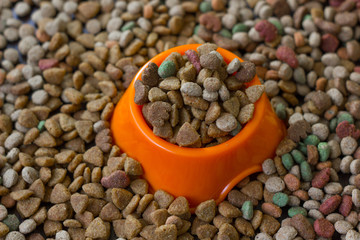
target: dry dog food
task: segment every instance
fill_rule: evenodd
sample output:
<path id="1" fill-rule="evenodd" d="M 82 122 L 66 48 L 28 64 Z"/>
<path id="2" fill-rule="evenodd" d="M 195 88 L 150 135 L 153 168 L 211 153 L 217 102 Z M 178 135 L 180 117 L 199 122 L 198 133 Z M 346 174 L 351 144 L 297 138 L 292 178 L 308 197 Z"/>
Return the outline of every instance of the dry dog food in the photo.
<path id="1" fill-rule="evenodd" d="M 203 44 L 197 48 L 197 51 L 187 50 L 184 56 L 176 52 L 171 53 L 158 67 L 155 63 L 150 63 L 143 72 L 140 80 L 135 81 L 135 103 L 142 106 L 142 114 L 155 135 L 182 147 L 205 147 L 217 145 L 228 140 L 240 132 L 246 123 L 252 119 L 255 109 L 254 103 L 259 99 L 264 91 L 264 85 L 256 85 L 247 87 L 246 83 L 250 82 L 254 77 L 256 73 L 255 65 L 250 62 L 240 62 L 236 57 L 227 65 L 220 53 L 216 51 L 218 47 L 214 44 Z"/>

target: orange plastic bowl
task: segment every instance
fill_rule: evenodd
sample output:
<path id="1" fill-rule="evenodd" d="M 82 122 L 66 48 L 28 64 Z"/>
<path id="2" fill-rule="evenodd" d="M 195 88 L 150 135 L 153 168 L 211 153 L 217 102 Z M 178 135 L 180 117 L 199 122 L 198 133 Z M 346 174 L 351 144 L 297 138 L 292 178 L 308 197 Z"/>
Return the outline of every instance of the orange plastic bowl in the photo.
<path id="1" fill-rule="evenodd" d="M 147 67 L 146 63 L 139 71 L 116 107 L 111 122 L 111 129 L 115 143 L 131 157 L 141 162 L 144 172 L 144 177 L 149 183 L 152 191 L 162 189 L 176 196 L 183 196 L 188 199 L 191 207 L 195 207 L 200 203 L 209 199 L 215 199 L 217 203 L 221 202 L 235 185 L 245 177 L 255 172 L 261 171 L 261 165 L 264 160 L 274 156 L 275 149 L 286 133 L 285 127 L 275 114 L 265 93 L 255 104 L 254 118 L 244 126 L 241 132 L 226 142 L 219 145 L 207 148 L 184 148 L 170 143 L 154 135 L 142 116 L 141 107 L 134 103 L 134 81 L 141 78 L 142 71 Z M 166 57 L 172 52 L 178 52 L 183 55 L 185 51 L 191 49 L 195 50 L 200 44 L 191 44 L 172 48 L 154 57 L 148 62 L 154 62 L 159 66 Z M 222 48 L 217 49 L 222 56 L 228 64 L 236 55 Z M 259 80 L 256 75 L 249 85 L 260 85 Z"/>

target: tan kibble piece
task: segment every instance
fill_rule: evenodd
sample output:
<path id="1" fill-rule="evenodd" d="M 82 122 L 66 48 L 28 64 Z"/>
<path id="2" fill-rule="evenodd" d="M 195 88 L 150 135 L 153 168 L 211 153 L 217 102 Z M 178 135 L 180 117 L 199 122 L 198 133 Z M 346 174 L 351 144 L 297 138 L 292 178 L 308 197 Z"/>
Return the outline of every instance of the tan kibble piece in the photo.
<path id="1" fill-rule="evenodd" d="M 47 218 L 47 211 L 46 207 L 41 207 L 38 211 L 31 216 L 31 217 L 37 224 L 38 225 L 44 223 Z"/>
<path id="2" fill-rule="evenodd" d="M 119 210 L 113 203 L 107 203 L 102 209 L 99 215 L 100 218 L 104 221 L 109 221 L 109 222 L 122 218 L 122 215 Z"/>
<path id="3" fill-rule="evenodd" d="M 261 96 L 263 93 L 265 89 L 264 85 L 253 85 L 255 86 L 251 86 L 246 89 L 245 92 L 248 97 L 248 98 L 251 103 L 255 103 Z"/>
<path id="4" fill-rule="evenodd" d="M 82 187 L 83 190 L 88 196 L 98 198 L 103 198 L 105 195 L 104 190 L 101 184 L 99 183 L 87 183 L 89 184 L 84 184 Z"/>
<path id="5" fill-rule="evenodd" d="M 143 174 L 143 170 L 140 163 L 132 158 L 128 157 L 126 157 L 124 165 L 124 170 L 128 175 L 137 176 L 141 175 Z"/>
<path id="6" fill-rule="evenodd" d="M 86 107 L 88 111 L 93 112 L 97 112 L 103 110 L 107 103 L 107 101 L 103 98 L 99 99 L 93 100 L 87 103 Z"/>
<path id="7" fill-rule="evenodd" d="M 228 100 L 223 103 L 223 106 L 224 110 L 236 117 L 238 116 L 240 108 L 240 103 L 237 97 L 235 96 L 233 97 L 232 97 Z"/>
<path id="8" fill-rule="evenodd" d="M 63 92 L 64 96 L 66 96 L 66 97 L 71 103 L 76 104 L 81 104 L 84 98 L 84 95 L 80 92 L 73 88 L 66 88 Z"/>
<path id="9" fill-rule="evenodd" d="M 50 202 L 55 204 L 59 203 L 63 203 L 69 201 L 71 196 L 70 192 L 69 191 L 63 184 L 59 183 L 55 185 L 51 193 L 50 198 Z"/>
<path id="10" fill-rule="evenodd" d="M 175 225 L 171 224 L 169 225 L 163 225 L 157 228 L 156 227 L 155 234 L 155 239 L 172 240 L 176 240 L 177 238 L 177 230 Z"/>
<path id="11" fill-rule="evenodd" d="M 148 190 L 149 186 L 146 180 L 144 179 L 136 179 L 130 183 L 130 187 L 132 191 L 136 194 L 140 194 L 138 195 L 143 196 L 148 193 Z"/>
<path id="12" fill-rule="evenodd" d="M 63 223 L 64 227 L 71 228 L 81 228 L 82 226 L 80 222 L 74 219 L 66 219 Z"/>
<path id="13" fill-rule="evenodd" d="M 79 221 L 85 229 L 86 228 L 87 228 L 94 219 L 94 217 L 92 213 L 88 211 L 84 211 L 86 212 L 80 213 L 75 214 L 75 219 Z"/>
<path id="14" fill-rule="evenodd" d="M 253 237 L 255 234 L 254 230 L 250 222 L 247 221 L 241 217 L 235 220 L 235 226 L 238 231 L 242 234 L 249 237 Z"/>
<path id="15" fill-rule="evenodd" d="M 61 203 L 62 204 L 57 204 L 52 206 L 48 211 L 47 213 L 47 217 L 49 220 L 56 221 L 63 221 L 69 217 L 71 210 L 71 208 L 69 204 Z"/>
<path id="16" fill-rule="evenodd" d="M 183 95 L 183 100 L 186 105 L 200 109 L 205 111 L 206 110 L 209 108 L 209 102 L 205 100 L 201 97 L 195 97 L 184 94 Z"/>
<path id="17" fill-rule="evenodd" d="M 182 220 L 180 217 L 176 216 L 171 216 L 167 218 L 165 224 L 169 225 L 170 224 L 174 224 L 176 227 L 178 231 L 178 235 L 182 233 L 179 233 L 179 229 L 180 231 L 184 226 L 184 221 L 186 220 Z"/>
<path id="18" fill-rule="evenodd" d="M 228 223 L 223 223 L 219 229 L 218 236 L 221 239 L 231 239 L 235 240 L 239 239 L 239 235 L 235 228 L 230 224 Z"/>
<path id="19" fill-rule="evenodd" d="M 55 139 L 52 135 L 48 134 L 50 133 L 46 131 L 41 133 L 40 134 L 35 140 L 34 143 L 35 144 L 40 147 L 55 147 L 57 144 Z"/>
<path id="20" fill-rule="evenodd" d="M 156 225 L 157 227 L 165 224 L 166 221 L 169 216 L 169 214 L 167 210 L 165 209 L 159 209 L 150 213 L 150 218 L 152 223 Z"/>
<path id="21" fill-rule="evenodd" d="M 70 202 L 72 207 L 76 213 L 83 213 L 86 209 L 88 205 L 89 201 L 89 199 L 87 195 L 83 194 L 76 193 L 72 195 L 71 194 Z"/>
<path id="22" fill-rule="evenodd" d="M 125 208 L 129 203 L 131 200 L 133 196 L 134 195 L 130 192 L 124 189 L 117 188 L 113 188 L 112 190 L 112 194 L 111 195 L 112 201 L 116 207 L 117 207 L 121 210 L 125 209 Z"/>
<path id="23" fill-rule="evenodd" d="M 58 168 L 56 168 L 51 171 L 51 178 L 49 179 L 48 186 L 51 187 L 55 186 L 57 183 L 61 183 L 65 178 L 67 173 L 66 169 Z"/>
<path id="24" fill-rule="evenodd" d="M 73 239 L 85 239 L 85 229 L 81 228 L 72 228 L 72 227 L 68 229 L 68 232 L 72 240 Z"/>
<path id="25" fill-rule="evenodd" d="M 66 164 L 70 163 L 75 156 L 76 155 L 74 151 L 70 150 L 65 150 L 55 155 L 55 159 L 58 164 Z"/>
<path id="26" fill-rule="evenodd" d="M 245 194 L 250 197 L 252 197 L 258 200 L 261 200 L 263 196 L 263 187 L 262 182 L 254 180 L 256 181 L 252 181 L 245 185 L 241 190 L 241 192 Z"/>
<path id="27" fill-rule="evenodd" d="M 220 105 L 216 102 L 212 102 L 209 107 L 206 113 L 205 119 L 205 123 L 208 124 L 212 123 L 213 122 L 219 117 L 221 113 L 221 109 Z"/>
<path id="28" fill-rule="evenodd" d="M 60 126 L 61 127 L 63 131 L 67 132 L 73 130 L 75 127 L 75 121 L 76 123 L 75 119 L 70 116 L 66 114 L 60 114 L 59 120 Z"/>
<path id="29" fill-rule="evenodd" d="M 0 223 L 0 237 L 5 237 L 6 235 L 9 231 L 9 230 L 8 226 L 1 222 Z"/>
<path id="30" fill-rule="evenodd" d="M 46 236 L 53 236 L 58 232 L 62 230 L 62 224 L 59 222 L 48 220 L 46 220 L 44 224 L 44 232 Z"/>
<path id="31" fill-rule="evenodd" d="M 254 112 L 255 108 L 254 104 L 249 104 L 242 107 L 239 114 L 237 118 L 240 123 L 240 124 L 244 124 L 251 120 L 253 117 Z"/>
<path id="32" fill-rule="evenodd" d="M 197 132 L 191 125 L 190 123 L 186 122 L 180 128 L 176 138 L 176 143 L 180 146 L 184 147 L 192 145 L 200 140 L 200 136 Z"/>
<path id="33" fill-rule="evenodd" d="M 260 231 L 263 232 L 270 234 L 268 235 L 273 235 L 277 232 L 280 227 L 280 223 L 274 218 L 273 217 L 266 214 L 264 214 L 263 217 L 260 227 Z"/>
<path id="34" fill-rule="evenodd" d="M 181 86 L 180 81 L 177 77 L 170 77 L 166 78 L 159 83 L 159 88 L 169 91 L 174 90 L 179 90 Z"/>
<path id="35" fill-rule="evenodd" d="M 124 227 L 125 236 L 129 239 L 136 237 L 140 232 L 142 228 L 142 225 L 140 221 L 133 216 L 131 215 L 129 215 L 126 219 Z"/>
<path id="36" fill-rule="evenodd" d="M 170 205 L 168 209 L 169 214 L 179 216 L 186 214 L 188 211 L 189 213 L 189 204 L 186 198 L 184 197 L 177 197 Z"/>
<path id="37" fill-rule="evenodd" d="M 176 105 L 178 108 L 182 108 L 184 103 L 183 104 L 183 100 L 180 92 L 178 91 L 168 91 L 167 94 L 168 98 L 171 103 Z"/>
<path id="38" fill-rule="evenodd" d="M 242 215 L 241 211 L 239 209 L 228 202 L 226 201 L 224 201 L 220 203 L 218 207 L 219 213 L 225 217 L 230 218 L 234 218 L 238 217 Z"/>
<path id="39" fill-rule="evenodd" d="M 137 208 L 136 211 L 137 214 L 142 214 L 140 213 L 144 212 L 147 207 L 149 203 L 153 201 L 154 197 L 152 194 L 145 194 L 140 200 Z"/>
<path id="40" fill-rule="evenodd" d="M 228 133 L 221 130 L 215 125 L 217 124 L 211 123 L 208 128 L 208 129 L 207 133 L 209 137 L 216 138 L 226 136 Z"/>
<path id="41" fill-rule="evenodd" d="M 168 193 L 162 190 L 159 190 L 155 192 L 154 196 L 154 200 L 158 203 L 160 208 L 162 208 L 167 209 L 172 202 L 174 201 L 174 197 Z"/>
<path id="42" fill-rule="evenodd" d="M 157 136 L 163 138 L 169 138 L 173 137 L 173 131 L 172 126 L 168 121 L 164 123 L 165 124 L 159 127 L 155 126 L 153 128 L 153 133 Z"/>
<path id="43" fill-rule="evenodd" d="M 164 91 L 159 88 L 155 87 L 154 87 L 150 89 L 148 94 L 148 98 L 150 102 L 162 101 L 166 102 L 167 100 L 167 95 Z"/>
<path id="44" fill-rule="evenodd" d="M 125 222 L 127 220 L 123 219 L 118 219 L 120 220 L 116 220 L 112 222 L 114 230 L 116 236 L 120 238 L 124 238 L 126 237 L 125 234 L 125 228 L 124 230 Z"/>
<path id="45" fill-rule="evenodd" d="M 136 210 L 141 198 L 140 197 L 139 195 L 134 195 L 129 203 L 126 207 L 122 212 L 123 216 L 126 217 L 131 214 L 135 212 L 135 210 Z"/>
<path id="46" fill-rule="evenodd" d="M 46 81 L 51 84 L 61 84 L 66 73 L 66 70 L 61 68 L 49 68 L 51 69 L 46 69 L 43 73 L 43 75 Z"/>
<path id="47" fill-rule="evenodd" d="M 262 221 L 263 215 L 263 213 L 259 210 L 254 210 L 253 219 L 252 217 L 251 223 L 255 231 L 258 227 L 259 227 Z"/>
<path id="48" fill-rule="evenodd" d="M 102 199 L 93 198 L 89 198 L 89 205 L 88 203 L 87 211 L 91 212 L 94 216 L 98 216 L 103 208 L 106 204 L 108 202 Z"/>
<path id="49" fill-rule="evenodd" d="M 76 121 L 75 123 L 75 127 L 79 135 L 85 142 L 90 143 L 94 136 L 93 135 L 93 125 L 92 121 L 87 120 L 84 120 L 80 121 Z"/>
<path id="50" fill-rule="evenodd" d="M 23 109 L 20 113 L 20 114 L 18 118 L 18 122 L 23 126 L 27 128 L 37 127 L 39 120 L 38 121 L 37 117 L 31 110 L 27 109 Z"/>
<path id="51" fill-rule="evenodd" d="M 33 195 L 33 192 L 31 190 L 23 189 L 25 190 L 20 190 L 14 191 L 10 193 L 10 197 L 16 201 L 24 200 L 29 198 L 29 197 Z"/>
<path id="52" fill-rule="evenodd" d="M 31 190 L 33 192 L 33 196 L 36 197 L 40 198 L 42 200 L 44 198 L 45 194 L 45 187 L 41 179 L 38 179 L 36 180 L 30 185 L 29 190 Z"/>
<path id="53" fill-rule="evenodd" d="M 104 222 L 98 217 L 93 220 L 87 228 L 85 234 L 86 237 L 89 237 L 95 239 L 101 238 L 99 239 L 108 239 L 110 235 L 110 223 Z"/>
<path id="54" fill-rule="evenodd" d="M 92 164 L 99 167 L 103 166 L 103 161 L 104 159 L 102 151 L 96 146 L 94 146 L 86 151 L 83 156 L 85 162 Z"/>
<path id="55" fill-rule="evenodd" d="M 33 127 L 35 128 L 32 128 L 26 133 L 24 137 L 24 142 L 22 142 L 26 145 L 33 143 L 34 140 L 39 136 L 40 132 L 37 128 Z"/>
<path id="56" fill-rule="evenodd" d="M 215 235 L 218 230 L 215 226 L 208 224 L 204 224 L 196 228 L 196 234 L 199 238 L 200 239 L 212 239 Z"/>
<path id="57" fill-rule="evenodd" d="M 213 199 L 200 203 L 196 208 L 195 213 L 198 218 L 203 221 L 207 222 L 211 222 L 215 216 L 216 212 L 216 203 Z"/>
<path id="58" fill-rule="evenodd" d="M 29 217 L 37 211 L 40 205 L 42 199 L 34 197 L 31 197 L 25 200 L 18 201 L 16 207 L 17 210 L 21 216 L 26 218 Z"/>

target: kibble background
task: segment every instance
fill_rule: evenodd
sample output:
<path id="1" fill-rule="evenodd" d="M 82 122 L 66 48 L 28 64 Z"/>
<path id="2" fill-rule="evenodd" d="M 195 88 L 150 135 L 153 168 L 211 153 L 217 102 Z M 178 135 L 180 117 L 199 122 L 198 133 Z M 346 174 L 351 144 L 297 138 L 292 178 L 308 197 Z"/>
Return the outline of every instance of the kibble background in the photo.
<path id="1" fill-rule="evenodd" d="M 346 186 L 350 177 L 350 175 L 348 174 L 339 174 L 340 179 L 340 183 L 344 186 Z M 283 218 L 284 220 L 287 216 L 287 212 L 288 208 L 286 206 L 283 210 L 281 218 L 279 218 L 280 222 Z M 20 18 L 21 21 L 29 23 L 33 25 L 34 26 L 33 22 L 27 19 L 24 19 Z M 19 54 L 19 61 L 25 63 L 26 59 L 23 59 L 23 58 L 22 54 Z M 340 235 L 339 234 L 335 234 L 333 237 L 333 239 L 340 239 Z M 8 47 L 12 47 L 16 48 L 17 43 L 12 43 L 14 44 L 9 44 Z M 116 238 L 114 234 L 113 232 L 110 239 L 114 239 Z M 254 180 L 256 179 L 256 175 L 254 175 L 250 177 L 252 178 L 250 179 Z M 261 208 L 260 204 L 255 208 L 260 210 Z M 297 75 L 301 75 L 301 73 L 296 72 L 293 74 Z M 91 146 L 86 146 L 86 150 L 87 149 Z M 13 16 L 17 18 L 16 14 Z M 86 32 L 85 28 L 84 31 L 85 32 Z M 296 78 L 295 75 L 294 78 Z"/>

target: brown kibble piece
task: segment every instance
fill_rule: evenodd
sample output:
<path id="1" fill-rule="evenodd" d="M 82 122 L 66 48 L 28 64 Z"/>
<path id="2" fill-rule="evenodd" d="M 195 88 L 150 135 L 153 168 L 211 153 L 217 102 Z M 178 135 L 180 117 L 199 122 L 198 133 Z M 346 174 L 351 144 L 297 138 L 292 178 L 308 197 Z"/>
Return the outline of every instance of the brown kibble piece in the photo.
<path id="1" fill-rule="evenodd" d="M 168 209 L 169 214 L 179 216 L 181 216 L 189 212 L 189 204 L 186 198 L 184 197 L 177 197 L 170 205 Z"/>
<path id="2" fill-rule="evenodd" d="M 247 88 L 246 88 L 245 92 L 249 99 L 251 103 L 255 103 L 261 96 L 263 93 L 265 89 L 264 85 L 253 85 L 255 86 L 251 86 Z"/>
<path id="3" fill-rule="evenodd" d="M 140 232 L 142 228 L 142 225 L 140 221 L 133 216 L 131 215 L 129 215 L 126 219 L 124 226 L 124 230 L 125 236 L 129 239 L 136 237 Z"/>
<path id="4" fill-rule="evenodd" d="M 142 81 L 138 80 L 134 83 L 135 93 L 134 102 L 139 105 L 142 105 L 148 102 L 149 100 L 148 101 L 149 86 L 145 85 Z"/>
<path id="5" fill-rule="evenodd" d="M 195 213 L 197 217 L 201 220 L 205 222 L 211 222 L 215 216 L 216 212 L 216 204 L 214 200 L 213 199 L 200 203 L 196 208 Z"/>
<path id="6" fill-rule="evenodd" d="M 248 104 L 244 106 L 240 109 L 240 112 L 237 118 L 240 123 L 240 124 L 244 124 L 250 121 L 253 117 L 254 112 L 255 108 L 254 104 Z"/>
<path id="7" fill-rule="evenodd" d="M 76 193 L 71 196 L 70 201 L 72 207 L 76 213 L 83 213 L 86 209 L 88 205 L 89 200 L 87 195 L 83 194 Z"/>
<path id="8" fill-rule="evenodd" d="M 169 216 L 169 214 L 167 210 L 165 209 L 158 209 L 150 213 L 150 218 L 152 223 L 156 225 L 158 227 L 165 224 L 166 221 Z"/>
<path id="9" fill-rule="evenodd" d="M 113 203 L 109 202 L 102 208 L 100 213 L 99 216 L 103 221 L 108 221 L 110 222 L 121 218 L 122 216 L 119 210 Z"/>
<path id="10" fill-rule="evenodd" d="M 219 204 L 218 209 L 219 213 L 225 217 L 230 218 L 236 218 L 241 216 L 242 214 L 240 210 L 238 208 L 228 202 L 228 201 L 224 201 Z"/>
<path id="11" fill-rule="evenodd" d="M 244 218 L 240 217 L 235 220 L 235 226 L 238 231 L 242 234 L 249 237 L 253 237 L 255 234 L 254 230 L 250 222 L 246 221 Z"/>
<path id="12" fill-rule="evenodd" d="M 176 142 L 179 146 L 183 147 L 190 146 L 194 144 L 199 141 L 200 141 L 200 136 L 197 132 L 191 125 L 190 123 L 186 122 L 181 126 L 181 127 L 176 137 Z"/>
<path id="13" fill-rule="evenodd" d="M 27 218 L 34 214 L 38 209 L 40 205 L 42 199 L 34 197 L 31 197 L 25 200 L 18 201 L 16 207 L 17 210 L 21 216 Z"/>
<path id="14" fill-rule="evenodd" d="M 106 222 L 102 222 L 104 221 L 102 219 L 98 217 L 99 218 L 94 219 L 87 228 L 85 234 L 85 236 L 90 238 L 97 239 L 108 239 L 110 235 L 110 224 Z"/>
<path id="15" fill-rule="evenodd" d="M 63 184 L 59 183 L 55 185 L 51 193 L 50 198 L 50 202 L 55 204 L 59 203 L 63 203 L 68 201 L 69 200 L 70 200 L 71 195 L 69 191 Z"/>
<path id="16" fill-rule="evenodd" d="M 160 78 L 158 74 L 158 67 L 155 63 L 151 62 L 150 62 L 146 68 L 144 70 L 141 76 L 141 78 L 144 84 L 150 87 L 154 87 L 158 85 L 159 79 Z"/>
<path id="17" fill-rule="evenodd" d="M 173 240 L 176 240 L 177 238 L 177 230 L 175 225 L 174 224 L 171 224 L 167 225 L 163 225 L 155 229 L 155 239 Z"/>
<path id="18" fill-rule="evenodd" d="M 154 198 L 157 203 L 158 203 L 160 208 L 162 208 L 167 209 L 174 199 L 174 197 L 168 193 L 163 190 L 157 190 L 154 195 Z"/>
<path id="19" fill-rule="evenodd" d="M 147 121 L 153 126 L 155 126 L 160 127 L 164 125 L 166 120 L 170 119 L 171 106 L 170 104 L 166 102 L 158 101 L 159 102 L 155 102 L 144 105 L 143 110 L 143 114 Z"/>
<path id="20" fill-rule="evenodd" d="M 116 207 L 117 207 L 121 210 L 125 209 L 125 208 L 129 203 L 131 200 L 133 196 L 134 195 L 130 192 L 124 189 L 118 188 L 113 188 L 111 194 L 112 201 Z"/>

